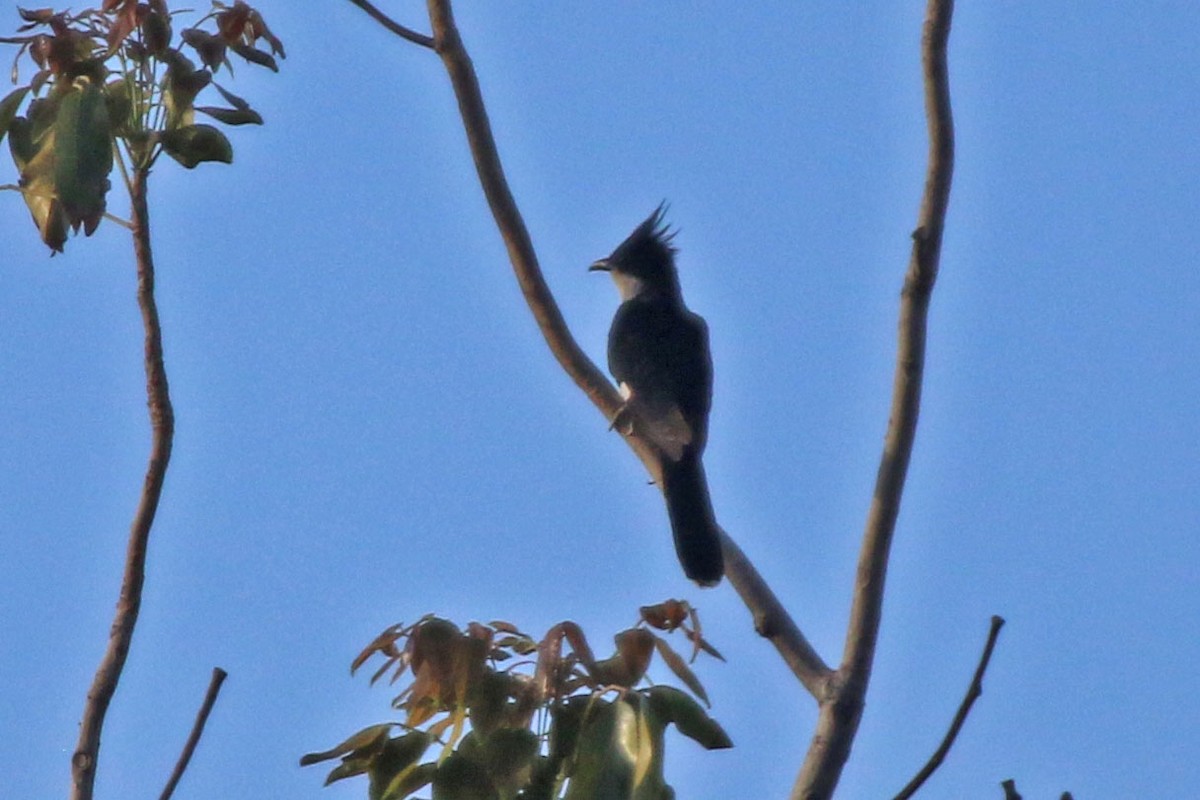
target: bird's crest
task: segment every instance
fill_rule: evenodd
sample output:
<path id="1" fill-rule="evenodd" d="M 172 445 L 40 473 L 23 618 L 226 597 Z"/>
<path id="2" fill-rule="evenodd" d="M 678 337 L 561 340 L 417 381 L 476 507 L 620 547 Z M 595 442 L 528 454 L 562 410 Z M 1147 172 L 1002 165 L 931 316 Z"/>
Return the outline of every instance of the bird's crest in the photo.
<path id="1" fill-rule="evenodd" d="M 617 247 L 610 259 L 624 265 L 644 261 L 663 263 L 672 263 L 677 249 L 671 244 L 676 232 L 671 230 L 665 221 L 665 215 L 668 205 L 663 201 L 648 218 L 647 218 Z"/>

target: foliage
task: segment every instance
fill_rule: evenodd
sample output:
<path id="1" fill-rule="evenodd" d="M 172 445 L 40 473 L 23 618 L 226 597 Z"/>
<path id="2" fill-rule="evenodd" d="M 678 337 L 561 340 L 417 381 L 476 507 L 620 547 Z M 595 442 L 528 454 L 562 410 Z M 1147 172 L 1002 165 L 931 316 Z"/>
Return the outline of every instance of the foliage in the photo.
<path id="1" fill-rule="evenodd" d="M 26 55 L 37 69 L 29 80 L 0 100 L 0 140 L 8 136 L 10 152 L 20 176 L 18 188 L 44 241 L 53 251 L 62 252 L 69 230 L 91 235 L 105 215 L 114 157 L 128 183 L 125 159 L 133 170 L 148 171 L 163 151 L 189 169 L 205 161 L 232 162 L 233 152 L 228 138 L 215 126 L 194 121 L 196 111 L 227 125 L 262 124 L 262 117 L 246 102 L 213 81 L 222 66 L 232 73 L 229 51 L 251 63 L 278 70 L 274 55 L 284 56 L 283 46 L 254 8 L 239 0 L 231 6 L 216 1 L 208 13 L 178 34 L 179 46 L 173 46 L 175 14 L 168 9 L 167 0 L 104 0 L 100 7 L 77 12 L 21 9 L 21 35 L 0 40 L 20 46 L 13 67 L 13 82 L 18 81 L 21 58 Z M 211 85 L 229 107 L 196 106 L 196 98 Z M 255 46 L 261 38 L 270 46 L 270 53 Z M 201 64 L 200 68 L 184 52 L 185 45 Z"/>
<path id="2" fill-rule="evenodd" d="M 393 708 L 405 712 L 406 720 L 369 726 L 329 750 L 303 756 L 302 766 L 339 758 L 326 783 L 365 773 L 369 778 L 369 800 L 401 800 L 430 785 L 434 800 L 578 800 L 597 798 L 656 800 L 674 797 L 663 776 L 664 732 L 669 724 L 710 750 L 733 746 L 728 737 L 695 698 L 709 704 L 703 688 L 683 657 L 650 629 L 682 632 L 692 645 L 691 661 L 702 650 L 718 658 L 722 656 L 703 639 L 695 611 L 683 602 L 672 600 L 640 609 L 640 623 L 614 636 L 617 650 L 608 659 L 596 660 L 581 628 L 569 620 L 554 626 L 537 641 L 506 622 L 470 623 L 464 631 L 445 619 L 427 615 L 412 626 L 395 625 L 382 632 L 352 663 L 352 673 L 377 654 L 385 660 L 372 676 L 372 685 L 390 672 L 392 684 L 408 672 L 412 681 L 392 702 Z M 643 683 L 655 651 L 692 694 L 664 685 L 636 686 Z M 421 761 L 434 742 L 442 744 L 435 760 Z"/>

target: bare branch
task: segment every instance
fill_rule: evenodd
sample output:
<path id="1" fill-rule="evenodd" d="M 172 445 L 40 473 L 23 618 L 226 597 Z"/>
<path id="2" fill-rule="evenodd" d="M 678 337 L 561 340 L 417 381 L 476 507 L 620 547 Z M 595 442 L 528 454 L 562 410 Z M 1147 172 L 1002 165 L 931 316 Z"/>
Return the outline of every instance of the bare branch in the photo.
<path id="1" fill-rule="evenodd" d="M 611 422 L 621 407 L 621 400 L 614 387 L 576 343 L 566 325 L 541 272 L 530 237 L 505 179 L 473 67 L 455 25 L 448 0 L 430 0 L 429 7 L 435 38 L 435 47 L 447 68 L 458 102 L 476 168 L 486 197 L 507 249 L 522 292 L 550 349 L 566 372 Z M 819 658 L 742 552 L 724 531 L 723 540 L 729 577 L 755 616 L 760 633 L 774 641 L 805 686 L 815 687 L 829 670 Z M 641 439 L 622 433 L 657 482 L 661 474 L 659 455 Z"/>
<path id="2" fill-rule="evenodd" d="M 1006 780 L 1002 781 L 1001 785 L 1005 793 L 1005 800 L 1023 800 L 1022 796 L 1016 791 L 1015 783 L 1011 778 Z"/>
<path id="3" fill-rule="evenodd" d="M 1000 616 L 992 616 L 989 633 L 979 662 L 965 696 L 957 711 L 945 736 L 933 755 L 917 774 L 896 796 L 895 800 L 908 800 L 941 765 L 957 737 L 975 700 L 982 695 L 982 681 L 987 668 L 1000 631 L 1005 621 Z"/>
<path id="4" fill-rule="evenodd" d="M 826 695 L 828 683 L 833 672 L 811 646 L 777 597 L 740 548 L 722 529 L 722 543 L 727 577 L 753 615 L 755 631 L 771 642 L 792 671 L 810 693 L 819 701 Z"/>
<path id="5" fill-rule="evenodd" d="M 214 667 L 208 688 L 201 706 L 198 712 L 191 731 L 172 773 L 160 796 L 160 800 L 170 800 L 178 783 L 187 767 L 198 743 L 227 673 L 219 667 Z"/>
<path id="6" fill-rule="evenodd" d="M 410 42 L 431 49 L 435 46 L 432 38 L 416 32 L 396 22 L 379 10 L 367 0 L 348 0 L 364 11 L 386 29 Z"/>
<path id="7" fill-rule="evenodd" d="M 134 249 L 138 272 L 138 301 L 143 320 L 146 386 L 152 433 L 151 451 L 139 504 L 132 523 L 127 548 L 124 574 L 108 645 L 87 695 L 77 745 L 72 757 L 72 800 L 91 800 L 104 718 L 124 667 L 140 608 L 149 535 L 157 509 L 172 448 L 174 421 L 163 357 L 161 333 L 154 293 L 154 269 L 150 243 L 149 217 L 146 196 L 147 169 L 139 169 L 135 172 L 131 190 Z"/>
<path id="8" fill-rule="evenodd" d="M 434 48 L 442 59 L 451 80 L 481 186 L 506 247 L 521 291 L 553 355 L 570 377 L 611 423 L 623 404 L 615 388 L 575 342 L 542 275 L 533 245 L 504 175 L 473 66 L 456 28 L 449 0 L 427 0 L 434 36 Z M 797 626 L 746 557 L 726 532 L 722 537 L 727 576 L 753 614 L 758 631 L 771 640 L 802 683 L 816 696 L 832 673 L 801 634 Z M 646 467 L 652 479 L 661 486 L 661 459 L 657 451 L 644 440 L 619 431 Z"/>
<path id="9" fill-rule="evenodd" d="M 952 176 L 954 143 L 946 58 L 953 4 L 952 0 L 929 0 L 923 28 L 922 47 L 926 113 L 930 142 L 927 177 L 910 259 L 901 296 L 898 351 L 888 429 L 861 549 L 843 662 L 834 681 L 834 691 L 821 705 L 817 729 L 793 790 L 792 798 L 823 798 L 831 795 L 850 750 L 860 720 L 877 642 L 889 552 L 917 426 L 924 365 L 928 306 L 938 271 L 943 230 Z"/>

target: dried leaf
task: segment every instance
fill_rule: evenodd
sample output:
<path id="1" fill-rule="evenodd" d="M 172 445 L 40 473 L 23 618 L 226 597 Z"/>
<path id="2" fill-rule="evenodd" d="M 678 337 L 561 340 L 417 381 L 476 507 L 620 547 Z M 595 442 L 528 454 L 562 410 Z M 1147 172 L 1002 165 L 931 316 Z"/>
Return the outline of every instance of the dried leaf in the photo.
<path id="1" fill-rule="evenodd" d="M 674 651 L 665 640 L 655 637 L 655 645 L 660 655 L 675 675 L 698 697 L 708 706 L 711 705 L 707 695 L 701 683 L 681 656 Z"/>

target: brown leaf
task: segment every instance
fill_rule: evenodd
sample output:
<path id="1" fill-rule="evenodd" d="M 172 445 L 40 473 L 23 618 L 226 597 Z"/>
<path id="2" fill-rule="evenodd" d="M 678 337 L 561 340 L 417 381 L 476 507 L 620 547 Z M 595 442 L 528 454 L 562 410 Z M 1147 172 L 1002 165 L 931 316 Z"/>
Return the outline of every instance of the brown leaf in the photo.
<path id="1" fill-rule="evenodd" d="M 671 670 L 688 688 L 708 706 L 711 705 L 705 690 L 698 679 L 682 657 L 672 649 L 665 640 L 655 637 L 655 645 L 660 655 Z"/>

